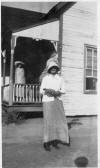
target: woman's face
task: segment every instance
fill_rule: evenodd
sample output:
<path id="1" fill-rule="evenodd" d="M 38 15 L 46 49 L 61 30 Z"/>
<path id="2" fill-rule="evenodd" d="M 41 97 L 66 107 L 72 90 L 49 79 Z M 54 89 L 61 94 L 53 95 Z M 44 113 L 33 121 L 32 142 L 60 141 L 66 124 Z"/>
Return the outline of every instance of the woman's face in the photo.
<path id="1" fill-rule="evenodd" d="M 17 66 L 20 68 L 23 66 L 20 64 Z"/>
<path id="2" fill-rule="evenodd" d="M 58 72 L 58 69 L 56 67 L 52 67 L 50 70 L 50 73 L 54 75 Z"/>

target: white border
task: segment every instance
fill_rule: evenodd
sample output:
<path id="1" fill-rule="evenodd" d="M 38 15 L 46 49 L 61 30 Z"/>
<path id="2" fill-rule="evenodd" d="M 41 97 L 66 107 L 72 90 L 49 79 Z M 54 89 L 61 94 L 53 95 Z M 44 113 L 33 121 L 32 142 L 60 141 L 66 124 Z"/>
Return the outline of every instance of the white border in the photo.
<path id="1" fill-rule="evenodd" d="M 100 167 L 100 113 L 99 115 L 100 107 L 100 1 L 98 0 L 71 0 L 73 1 L 69 0 L 65 1 L 67 0 L 61 0 L 56 2 L 76 2 L 80 1 L 83 2 L 87 1 L 88 2 L 92 2 L 94 1 L 98 3 L 97 6 L 98 4 L 98 28 L 97 26 L 98 32 L 98 54 L 99 55 L 98 59 L 99 57 L 98 62 L 98 168 Z M 33 0 L 35 1 L 31 0 L 28 1 L 24 0 L 12 0 L 14 1 L 7 0 L 3 0 L 5 1 L 0 1 L 1 3 L 4 2 L 52 2 L 54 1 L 55 3 L 55 0 L 49 0 L 51 1 L 43 0 L 38 0 L 40 1 Z M 0 168 L 2 168 L 2 127 L 1 122 L 0 123 Z M 0 121 L 1 121 L 1 109 L 0 110 Z M 1 7 L 0 9 L 0 19 L 1 17 Z M 0 50 L 1 48 L 1 39 L 0 41 Z M 1 86 L 0 88 L 0 96 L 1 94 Z M 0 97 L 0 104 L 1 102 L 1 95 Z M 1 29 L 1 24 L 0 25 L 0 31 Z M 1 67 L 0 69 L 0 74 L 1 72 Z M 0 21 L 1 22 L 1 18 Z M 1 34 L 0 36 L 1 38 Z M 0 61 L 1 64 L 1 60 Z M 0 58 L 1 59 L 1 56 Z M 0 107 L 1 108 L 1 105 Z"/>

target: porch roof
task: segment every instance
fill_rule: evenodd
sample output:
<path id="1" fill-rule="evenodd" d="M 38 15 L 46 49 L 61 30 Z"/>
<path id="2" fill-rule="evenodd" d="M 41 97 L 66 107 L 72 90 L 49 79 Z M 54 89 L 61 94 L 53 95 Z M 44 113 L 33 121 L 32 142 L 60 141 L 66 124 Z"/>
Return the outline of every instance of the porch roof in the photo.
<path id="1" fill-rule="evenodd" d="M 37 27 L 32 27 L 25 30 L 23 30 L 13 33 L 12 35 L 16 36 L 27 37 L 35 39 L 44 39 L 54 41 L 59 41 L 59 21 L 53 21 L 55 22 L 51 22 L 36 26 Z"/>
<path id="2" fill-rule="evenodd" d="M 20 9 L 31 11 L 35 11 L 41 13 L 48 13 L 48 11 L 52 9 L 58 2 L 59 1 L 53 2 L 54 1 L 50 2 L 52 1 L 48 2 L 50 1 L 42 2 L 30 2 L 32 1 L 28 2 L 29 1 L 25 2 L 26 1 L 22 2 L 24 1 L 20 2 L 22 1 L 18 2 L 2 2 L 2 5 L 8 7 L 16 8 L 17 10 L 17 8 Z"/>
<path id="3" fill-rule="evenodd" d="M 57 5 L 58 2 L 1 2 L 1 17 L 2 29 L 8 29 L 12 32 L 19 31 L 17 30 L 28 28 L 26 27 L 32 26 L 37 23 L 40 23 L 41 21 L 44 17 L 51 9 L 52 8 L 56 5 Z"/>
<path id="4" fill-rule="evenodd" d="M 28 26 L 33 26 L 37 24 L 40 24 L 45 21 L 51 20 L 55 18 L 55 19 L 59 19 L 59 17 L 64 11 L 69 9 L 75 2 L 58 2 L 60 1 L 55 2 L 51 1 L 52 2 L 1 2 L 1 15 L 2 31 L 7 29 L 7 33 L 8 31 L 8 29 L 12 32 L 18 31 L 20 29 L 24 29 L 30 27 Z"/>

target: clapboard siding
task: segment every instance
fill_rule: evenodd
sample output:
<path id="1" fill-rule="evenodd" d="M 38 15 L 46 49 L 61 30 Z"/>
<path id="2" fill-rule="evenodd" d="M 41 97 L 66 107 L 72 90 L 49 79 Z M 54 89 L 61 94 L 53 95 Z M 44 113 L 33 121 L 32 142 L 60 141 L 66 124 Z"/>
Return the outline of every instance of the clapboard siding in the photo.
<path id="1" fill-rule="evenodd" d="M 87 99 L 86 96 L 81 93 L 73 91 L 71 92 L 72 91 L 68 92 L 67 93 L 65 97 L 64 95 L 63 101 L 64 99 L 63 103 L 64 101 L 64 106 L 66 114 L 67 115 L 94 115 L 98 113 L 96 113 L 97 109 L 97 100 L 94 94 L 91 98 L 91 95 L 87 95 Z"/>
<path id="2" fill-rule="evenodd" d="M 64 78 L 66 83 L 66 91 L 71 92 L 71 93 L 74 92 L 83 93 L 83 69 L 69 68 L 67 68 L 67 71 L 63 71 L 62 69 L 62 73 L 64 74 Z"/>
<path id="3" fill-rule="evenodd" d="M 79 63 L 76 59 L 77 56 L 76 52 L 75 54 L 71 54 L 71 56 L 69 52 L 67 58 L 64 57 L 63 60 L 63 67 L 66 67 L 66 63 L 67 64 L 69 65 L 67 67 L 71 68 L 69 67 L 75 68 L 73 67 L 79 68 L 83 68 L 83 59 L 79 58 L 82 56 L 82 54 L 79 55 L 81 56 L 77 58 L 80 62 Z M 73 59 L 72 57 L 73 55 Z M 69 57 L 68 58 L 68 56 L 69 56 Z"/>
<path id="4" fill-rule="evenodd" d="M 88 30 L 88 31 L 87 33 L 84 29 L 83 31 L 85 31 L 83 33 L 77 32 L 72 32 L 69 28 L 67 32 L 64 32 L 63 43 L 66 44 L 66 43 L 76 45 L 77 46 L 79 42 L 83 47 L 83 43 L 85 43 L 90 42 L 88 43 L 92 42 L 90 43 L 96 43 L 96 37 L 95 39 L 96 34 L 95 34 L 93 30 L 93 32 L 89 31 L 90 27 Z M 66 26 L 67 28 L 67 25 Z"/>
<path id="5" fill-rule="evenodd" d="M 96 10 L 97 12 L 96 6 L 96 2 L 78 2 L 74 5 L 67 11 L 63 14 L 63 31 L 62 52 L 62 76 L 64 77 L 66 84 L 66 93 L 63 97 L 63 101 L 66 114 L 69 115 L 92 115 L 97 114 L 97 95 L 89 94 L 84 94 L 84 44 L 95 45 L 96 47 L 97 43 L 97 15 Z"/>

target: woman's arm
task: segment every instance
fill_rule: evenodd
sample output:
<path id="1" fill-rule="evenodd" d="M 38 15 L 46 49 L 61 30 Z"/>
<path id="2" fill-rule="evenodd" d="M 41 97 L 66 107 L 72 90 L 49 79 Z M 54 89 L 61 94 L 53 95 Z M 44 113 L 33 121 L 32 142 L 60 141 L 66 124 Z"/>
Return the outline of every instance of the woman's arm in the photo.
<path id="1" fill-rule="evenodd" d="M 64 79 L 61 77 L 61 81 L 60 92 L 61 94 L 65 94 L 66 92 L 66 87 Z"/>
<path id="2" fill-rule="evenodd" d="M 47 89 L 45 88 L 44 90 L 46 95 L 50 97 L 55 97 L 56 91 L 52 89 Z"/>
<path id="3" fill-rule="evenodd" d="M 57 97 L 61 96 L 61 92 L 60 91 L 56 91 L 52 89 L 43 89 L 45 90 L 45 94 L 49 96 L 50 97 Z"/>
<path id="4" fill-rule="evenodd" d="M 45 76 L 42 80 L 40 87 L 40 94 L 42 94 L 42 96 L 45 92 L 44 87 L 45 89 L 46 85 Z"/>

